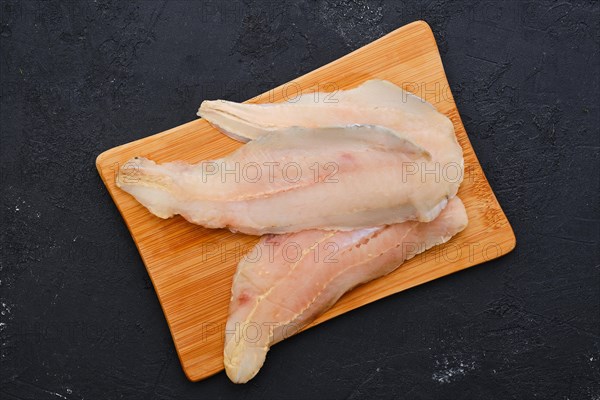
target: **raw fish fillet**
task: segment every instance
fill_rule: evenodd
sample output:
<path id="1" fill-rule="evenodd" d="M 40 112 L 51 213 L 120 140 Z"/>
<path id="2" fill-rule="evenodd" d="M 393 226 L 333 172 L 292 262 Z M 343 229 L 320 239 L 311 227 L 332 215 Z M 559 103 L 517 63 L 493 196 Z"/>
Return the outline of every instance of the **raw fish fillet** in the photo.
<path id="1" fill-rule="evenodd" d="M 218 129 L 232 138 L 246 142 L 270 133 L 283 131 L 292 126 L 314 127 L 325 126 L 344 126 L 354 124 L 368 124 L 386 127 L 426 149 L 432 157 L 425 163 L 415 164 L 416 169 L 412 172 L 421 176 L 435 175 L 450 197 L 456 194 L 464 174 L 464 164 L 462 150 L 456 138 L 453 125 L 449 118 L 437 111 L 431 104 L 388 81 L 380 80 L 370 80 L 353 89 L 338 91 L 334 93 L 307 93 L 292 102 L 262 104 L 238 103 L 221 100 L 203 102 L 198 113 Z"/>
<path id="2" fill-rule="evenodd" d="M 347 230 L 402 222 L 408 220 L 430 221 L 436 217 L 458 189 L 433 174 L 424 177 L 413 172 L 414 167 L 431 159 L 430 152 L 401 134 L 382 127 L 359 125 L 337 128 L 289 128 L 266 135 L 252 141 L 224 158 L 191 165 L 181 162 L 159 164 L 144 158 L 134 158 L 123 166 L 116 184 L 130 194 L 157 216 L 167 218 L 179 214 L 189 221 L 210 228 L 227 228 L 249 234 L 286 233 L 308 229 Z"/>
<path id="3" fill-rule="evenodd" d="M 449 136 L 454 137 L 453 127 L 449 119 L 439 112 L 428 102 L 388 81 L 374 79 L 367 81 L 354 89 L 337 91 L 332 93 L 306 93 L 295 99 L 285 102 L 260 104 L 246 103 L 242 104 L 224 100 L 203 101 L 197 113 L 224 133 L 237 140 L 245 142 L 285 127 L 294 126 L 316 127 L 321 126 L 343 126 L 353 124 L 368 124 L 385 126 L 403 133 L 412 132 L 417 133 L 437 127 Z"/>
<path id="4" fill-rule="evenodd" d="M 341 232 L 310 230 L 292 234 L 263 236 L 258 244 L 239 264 L 233 280 L 232 293 L 226 330 L 224 353 L 224 363 L 227 375 L 233 382 L 244 383 L 254 377 L 263 364 L 270 346 L 290 336 L 309 324 L 330 307 L 345 293 L 356 286 L 390 273 L 406 260 L 434 246 L 445 242 L 467 226 L 467 217 L 465 209 L 460 199 L 455 197 L 434 221 L 423 223 L 414 221 L 380 227 Z"/>

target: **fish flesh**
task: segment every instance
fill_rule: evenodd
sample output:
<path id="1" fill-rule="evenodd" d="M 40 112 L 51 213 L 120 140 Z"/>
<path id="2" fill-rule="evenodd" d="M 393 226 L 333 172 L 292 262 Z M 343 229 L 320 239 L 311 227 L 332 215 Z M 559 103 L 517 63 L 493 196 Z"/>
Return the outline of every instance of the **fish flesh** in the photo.
<path id="1" fill-rule="evenodd" d="M 253 378 L 263 364 L 270 346 L 290 336 L 309 324 L 330 307 L 345 293 L 356 286 L 392 272 L 404 261 L 434 246 L 445 242 L 466 227 L 468 221 L 465 209 L 459 198 L 455 196 L 433 222 L 423 223 L 414 221 L 380 227 L 343 232 L 312 230 L 286 235 L 266 235 L 239 264 L 233 280 L 229 315 L 225 332 L 224 363 L 227 375 L 233 382 L 244 383 Z"/>
<path id="2" fill-rule="evenodd" d="M 432 247 L 445 242 L 466 227 L 468 220 L 464 206 L 458 197 L 454 197 L 436 219 L 428 223 L 412 221 L 392 225 L 341 232 L 314 230 L 282 235 L 265 235 L 239 264 L 233 279 L 231 300 L 225 334 L 224 363 L 227 375 L 234 383 L 244 383 L 253 378 L 262 366 L 270 346 L 294 334 L 307 325 L 328 309 L 345 293 L 356 286 L 390 273 L 399 267 L 403 262 Z"/>
<path id="3" fill-rule="evenodd" d="M 223 100 L 205 101 L 201 104 L 198 114 L 222 132 L 235 139 L 245 142 L 276 132 L 284 132 L 288 127 L 299 126 L 310 128 L 326 126 L 345 126 L 353 124 L 377 125 L 387 128 L 427 150 L 431 157 L 424 162 L 411 165 L 411 172 L 425 179 L 435 178 L 450 198 L 456 194 L 464 176 L 464 163 L 462 149 L 456 138 L 453 122 L 428 102 L 388 81 L 372 79 L 353 89 L 347 90 L 340 90 L 334 93 L 305 93 L 292 102 L 258 104 L 246 103 L 242 104 Z"/>
<path id="4" fill-rule="evenodd" d="M 314 127 L 321 126 L 343 126 L 353 124 L 368 124 L 385 126 L 403 133 L 421 133 L 425 130 L 439 130 L 448 136 L 454 137 L 453 125 L 447 117 L 439 112 L 428 102 L 388 81 L 372 79 L 353 89 L 337 91 L 333 93 L 321 92 L 303 94 L 292 101 L 260 104 L 248 103 L 239 103 L 223 100 L 207 100 L 202 102 L 197 114 L 208 121 L 222 132 L 239 141 L 247 142 L 270 132 L 277 131 L 283 127 L 296 126 Z"/>
<path id="5" fill-rule="evenodd" d="M 407 220 L 432 221 L 456 193 L 457 188 L 440 179 L 434 174 L 423 176 L 414 172 L 415 165 L 430 162 L 432 155 L 429 150 L 414 142 L 409 136 L 380 126 L 352 125 L 341 127 L 318 127 L 310 128 L 290 127 L 261 136 L 221 159 L 206 161 L 193 165 L 181 162 L 158 164 L 146 158 L 136 157 L 125 164 L 119 174 L 116 185 L 133 196 L 152 213 L 164 219 L 179 214 L 189 221 L 210 228 L 225 228 L 249 234 L 286 233 L 309 229 L 348 230 L 402 222 Z"/>

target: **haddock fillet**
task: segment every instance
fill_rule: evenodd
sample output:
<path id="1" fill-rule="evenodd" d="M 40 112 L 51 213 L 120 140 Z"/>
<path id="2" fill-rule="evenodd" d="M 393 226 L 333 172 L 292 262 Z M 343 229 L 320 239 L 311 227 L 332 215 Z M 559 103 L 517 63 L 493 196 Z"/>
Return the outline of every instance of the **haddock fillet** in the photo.
<path id="1" fill-rule="evenodd" d="M 117 185 L 130 194 L 157 216 L 167 218 L 179 214 L 191 222 L 210 228 L 227 228 L 249 234 L 286 233 L 309 229 L 346 230 L 403 222 L 407 220 L 432 221 L 457 192 L 458 185 L 447 181 L 439 173 L 431 172 L 424 176 L 414 170 L 431 159 L 430 151 L 402 134 L 383 127 L 364 125 L 353 125 L 339 128 L 288 128 L 259 137 L 224 158 L 192 165 L 181 162 L 159 164 L 144 158 L 134 158 L 124 165 L 117 180 Z"/>
<path id="2" fill-rule="evenodd" d="M 356 286 L 392 272 L 406 260 L 434 246 L 445 242 L 467 226 L 467 217 L 465 209 L 460 199 L 455 197 L 434 221 L 426 223 L 412 221 L 381 227 L 342 232 L 330 232 L 318 230 L 310 230 L 293 234 L 263 236 L 258 244 L 239 264 L 233 280 L 231 301 L 226 329 L 224 353 L 224 363 L 227 375 L 233 382 L 244 383 L 253 378 L 262 366 L 270 346 L 290 336 L 310 323 L 330 307 L 345 293 Z"/>

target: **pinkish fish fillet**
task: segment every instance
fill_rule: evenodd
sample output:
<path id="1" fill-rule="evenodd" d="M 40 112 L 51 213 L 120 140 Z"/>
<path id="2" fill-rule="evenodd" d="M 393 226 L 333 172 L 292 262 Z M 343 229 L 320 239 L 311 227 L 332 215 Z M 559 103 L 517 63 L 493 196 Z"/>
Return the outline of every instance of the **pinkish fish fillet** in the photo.
<path id="1" fill-rule="evenodd" d="M 356 286 L 392 272 L 406 260 L 434 246 L 445 242 L 466 227 L 468 221 L 465 209 L 460 199 L 455 197 L 434 221 L 423 223 L 414 221 L 379 227 L 343 232 L 312 230 L 292 234 L 264 236 L 251 252 L 240 262 L 233 280 L 231 301 L 226 329 L 224 353 L 224 363 L 227 375 L 233 382 L 244 383 L 253 378 L 262 366 L 270 346 L 288 337 L 309 324 L 330 307 L 345 293 Z"/>
<path id="2" fill-rule="evenodd" d="M 455 193 L 458 185 L 449 184 L 434 173 L 424 176 L 413 172 L 414 167 L 430 160 L 430 152 L 398 133 L 382 127 L 362 125 L 354 125 L 340 128 L 290 128 L 264 136 L 252 141 L 224 158 L 191 165 L 181 162 L 159 164 L 144 158 L 134 158 L 124 165 L 117 181 L 119 187 L 132 195 L 155 215 L 166 218 L 179 214 L 191 222 L 210 228 L 227 228 L 249 234 L 286 233 L 308 229 L 347 230 L 402 222 L 408 220 L 430 221 L 435 218 Z"/>

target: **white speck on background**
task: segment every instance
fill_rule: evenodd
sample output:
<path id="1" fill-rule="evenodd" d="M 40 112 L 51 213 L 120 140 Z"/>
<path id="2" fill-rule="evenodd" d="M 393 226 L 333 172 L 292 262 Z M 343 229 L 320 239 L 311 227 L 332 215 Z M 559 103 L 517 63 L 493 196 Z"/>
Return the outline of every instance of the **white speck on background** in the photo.
<path id="1" fill-rule="evenodd" d="M 0 311 L 0 315 L 5 316 L 11 313 L 11 308 L 6 303 L 2 302 L 1 305 L 2 309 Z"/>
<path id="2" fill-rule="evenodd" d="M 0 332 L 4 332 L 8 327 L 7 323 L 13 319 L 12 310 L 12 306 L 4 302 L 0 302 L 0 314 L 3 318 L 2 317 L 3 322 L 0 322 Z M 3 339 L 8 339 L 5 341 L 0 342 L 0 348 L 2 348 L 1 355 L 1 359 L 4 360 L 6 356 L 5 348 L 10 346 L 13 344 L 11 338 L 10 340 L 10 335 L 3 335 Z"/>
<path id="3" fill-rule="evenodd" d="M 441 384 L 449 383 L 452 381 L 457 379 L 462 376 L 466 375 L 469 371 L 473 371 L 475 368 L 475 362 L 473 361 L 469 362 L 455 359 L 450 360 L 445 356 L 442 361 L 436 360 L 436 367 L 439 369 L 432 374 L 432 379 L 436 381 Z"/>

